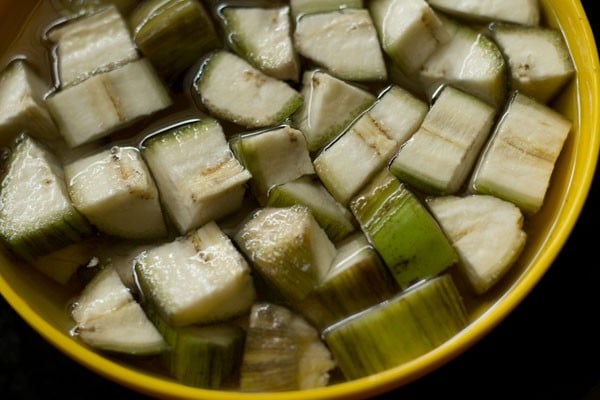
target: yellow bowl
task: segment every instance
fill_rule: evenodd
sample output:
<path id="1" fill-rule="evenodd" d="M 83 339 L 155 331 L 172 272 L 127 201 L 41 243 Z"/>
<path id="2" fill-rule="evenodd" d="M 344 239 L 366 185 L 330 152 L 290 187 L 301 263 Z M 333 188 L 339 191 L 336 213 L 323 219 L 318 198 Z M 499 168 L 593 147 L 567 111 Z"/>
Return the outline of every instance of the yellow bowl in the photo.
<path id="1" fill-rule="evenodd" d="M 600 69 L 596 45 L 587 17 L 580 1 L 570 0 L 541 0 L 545 22 L 563 30 L 577 70 L 577 76 L 555 103 L 556 108 L 573 121 L 573 130 L 566 142 L 558 162 L 544 206 L 538 214 L 528 222 L 530 233 L 529 242 L 519 262 L 495 289 L 474 304 L 473 321 L 459 334 L 446 343 L 418 359 L 376 375 L 319 389 L 286 393 L 285 399 L 315 400 L 320 399 L 363 398 L 383 393 L 411 382 L 441 367 L 474 345 L 505 319 L 532 290 L 555 260 L 573 230 L 590 190 L 597 162 L 600 139 Z M 157 397 L 176 399 L 231 399 L 231 392 L 191 388 L 145 370 L 118 362 L 86 347 L 68 334 L 72 323 L 65 310 L 70 294 L 26 266 L 14 265 L 4 253 L 0 253 L 0 292 L 22 318 L 54 346 L 85 367 L 117 383 L 136 391 Z M 40 4 L 35 0 L 22 0 L 18 2 L 0 0 L 0 14 L 3 22 L 0 26 L 0 55 L 6 54 L 32 9 Z M 235 395 L 238 400 L 251 399 L 281 400 L 281 394 L 242 394 Z"/>

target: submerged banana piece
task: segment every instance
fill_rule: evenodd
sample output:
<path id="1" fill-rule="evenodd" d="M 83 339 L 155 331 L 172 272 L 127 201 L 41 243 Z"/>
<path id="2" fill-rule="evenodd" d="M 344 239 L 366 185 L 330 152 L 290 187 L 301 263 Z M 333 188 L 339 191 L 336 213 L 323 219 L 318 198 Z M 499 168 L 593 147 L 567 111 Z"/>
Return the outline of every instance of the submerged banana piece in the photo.
<path id="1" fill-rule="evenodd" d="M 157 188 L 145 162 L 136 148 L 115 146 L 109 149 L 85 157 L 65 165 L 65 173 L 70 196 L 75 207 L 93 224 L 102 232 L 123 238 L 145 240 L 166 237 L 167 229 L 161 207 Z"/>
<path id="2" fill-rule="evenodd" d="M 282 80 L 298 81 L 300 72 L 300 61 L 293 44 L 292 37 L 292 22 L 290 18 L 290 6 L 259 7 L 237 6 L 230 6 L 222 8 L 221 15 L 224 21 L 225 34 L 231 46 L 237 53 L 266 74 L 275 78 Z"/>
<path id="3" fill-rule="evenodd" d="M 291 15 L 294 19 L 304 14 L 318 13 L 350 8 L 359 9 L 364 7 L 364 3 L 363 0 L 330 0 L 326 1 L 318 0 L 290 0 Z"/>
<path id="4" fill-rule="evenodd" d="M 135 276 L 148 307 L 155 310 L 168 324 L 175 326 L 184 326 L 194 324 L 204 324 L 223 321 L 241 314 L 249 310 L 256 296 L 249 266 L 230 240 L 213 221 L 185 236 L 142 252 L 135 260 Z"/>
<path id="5" fill-rule="evenodd" d="M 335 363 L 328 349 L 321 341 L 317 330 L 309 324 L 299 315 L 282 306 L 265 302 L 255 303 L 250 313 L 249 323 L 240 374 L 240 389 L 244 392 L 281 392 L 295 390 L 304 390 L 326 386 L 330 378 L 330 372 L 335 368 Z"/>
<path id="6" fill-rule="evenodd" d="M 221 125 L 214 119 L 207 117 L 194 122 L 190 122 L 160 133 L 145 141 L 142 146 L 142 153 L 156 181 L 163 204 L 170 218 L 181 235 L 210 221 L 225 217 L 240 208 L 246 191 L 246 182 L 251 178 L 250 174 L 235 157 L 227 142 Z"/>
<path id="7" fill-rule="evenodd" d="M 436 96 L 434 102 L 418 130 L 401 148 L 390 165 L 390 169 L 400 180 L 428 193 L 443 194 L 452 194 L 458 192 L 464 185 L 482 148 L 489 136 L 495 121 L 496 111 L 493 107 L 476 97 L 450 86 L 444 86 Z"/>
<path id="8" fill-rule="evenodd" d="M 323 335 L 325 341 L 344 376 L 349 380 L 361 378 L 384 371 L 415 359 L 443 344 L 466 326 L 468 318 L 461 296 L 449 274 L 442 275 L 420 283 L 391 299 L 341 321 L 324 330 Z"/>
<path id="9" fill-rule="evenodd" d="M 300 54 L 338 78 L 351 81 L 382 81 L 387 79 L 387 71 L 377 33 L 368 9 L 350 9 L 303 15 L 297 20 L 294 35 L 294 43 L 297 50 Z"/>
<path id="10" fill-rule="evenodd" d="M 306 140 L 302 132 L 287 125 L 256 132 L 244 133 L 233 137 L 229 142 L 232 149 L 238 158 L 248 170 L 252 177 L 250 184 L 259 203 L 266 204 L 271 189 L 278 185 L 286 183 L 305 175 L 311 175 L 315 173 L 313 164 L 307 146 Z"/>
<path id="11" fill-rule="evenodd" d="M 14 60 L 0 73 L 0 144 L 6 145 L 24 131 L 37 138 L 54 139 L 58 137 L 58 131 L 47 108 L 44 98 L 46 94 L 50 90 L 50 86 L 46 84 L 30 64 L 23 60 Z"/>
<path id="12" fill-rule="evenodd" d="M 128 20 L 133 39 L 143 55 L 151 61 L 160 76 L 172 85 L 183 77 L 190 67 L 208 52 L 221 47 L 221 41 L 217 35 L 216 29 L 209 13 L 202 2 L 198 0 L 150 0 L 144 2 L 134 9 Z"/>
<path id="13" fill-rule="evenodd" d="M 573 62 L 564 38 L 559 30 L 550 28 L 535 26 L 524 26 L 509 24 L 493 23 L 490 28 L 491 35 L 507 59 L 510 69 L 512 88 L 543 103 L 548 103 L 573 78 L 575 71 Z"/>
<path id="14" fill-rule="evenodd" d="M 325 186 L 337 201 L 344 205 L 377 173 L 386 166 L 402 144 L 418 129 L 428 111 L 428 105 L 399 86 L 393 85 L 382 92 L 373 106 L 351 124 L 349 128 L 320 152 L 314 161 L 315 170 Z"/>
<path id="15" fill-rule="evenodd" d="M 400 286 L 403 289 L 421 280 L 430 278 L 441 273 L 458 261 L 457 253 L 435 219 L 417 197 L 385 167 L 350 203 L 350 208 L 370 242 L 381 256 Z"/>
<path id="16" fill-rule="evenodd" d="M 303 101 L 302 95 L 286 82 L 267 75 L 249 63 L 241 57 L 227 50 L 217 50 L 208 56 L 195 78 L 194 89 L 197 93 L 203 106 L 216 117 L 239 125 L 248 128 L 261 128 L 279 124 L 296 111 Z"/>
<path id="17" fill-rule="evenodd" d="M 430 99 L 441 85 L 448 84 L 476 96 L 498 108 L 503 106 L 506 99 L 509 82 L 508 64 L 495 41 L 487 35 L 464 23 L 447 17 L 440 17 L 447 31 L 450 35 L 450 39 L 436 48 L 422 65 L 418 73 L 418 77 Z"/>
<path id="18" fill-rule="evenodd" d="M 91 225 L 73 206 L 68 193 L 62 166 L 56 156 L 41 143 L 27 135 L 20 135 L 15 144 L 7 164 L 7 170 L 0 186 L 0 236 L 11 249 L 26 260 L 31 261 L 39 256 L 48 254 L 70 244 L 78 242 L 91 233 Z"/>
<path id="19" fill-rule="evenodd" d="M 324 71 L 316 69 L 304 71 L 301 91 L 304 101 L 298 109 L 292 116 L 292 125 L 304 133 L 308 144 L 308 148 L 311 153 L 316 153 L 338 136 L 351 122 L 374 103 L 376 99 L 374 95 L 362 88 L 335 77 Z"/>
<path id="20" fill-rule="evenodd" d="M 280 208 L 269 207 L 258 209 L 242 227 L 236 235 L 235 240 L 256 270 L 259 274 L 275 292 L 283 296 L 285 300 L 293 304 L 306 298 L 327 273 L 336 254 L 336 249 L 334 245 L 312 215 L 308 207 L 301 205 L 295 205 L 290 207 Z"/>
<path id="21" fill-rule="evenodd" d="M 521 253 L 526 242 L 527 235 L 523 230 L 523 215 L 519 208 L 509 202 L 487 195 L 470 195 L 465 197 L 449 196 L 427 198 L 427 205 L 458 252 L 460 259 L 459 265 L 476 293 L 481 294 L 487 291 L 501 279 L 513 265 Z"/>
<path id="22" fill-rule="evenodd" d="M 274 207 L 287 207 L 298 204 L 307 206 L 319 224 L 325 231 L 332 242 L 336 243 L 345 238 L 357 229 L 355 221 L 353 216 L 348 209 L 335 200 L 319 180 L 314 176 L 304 176 L 297 179 L 277 186 L 273 188 L 268 199 L 267 206 Z"/>
<path id="23" fill-rule="evenodd" d="M 522 25 L 537 26 L 540 22 L 541 13 L 538 0 L 428 0 L 429 4 L 436 9 L 442 12 L 450 14 L 460 18 L 465 18 L 477 22 L 484 22 L 499 21 L 510 22 Z"/>
<path id="24" fill-rule="evenodd" d="M 166 350 L 167 346 L 162 336 L 148 318 L 140 304 L 135 300 L 114 269 L 109 265 L 102 268 L 89 283 L 78 297 L 71 311 L 71 315 L 76 323 L 73 333 L 90 346 L 100 349 L 114 352 L 138 355 L 158 354 Z"/>
<path id="25" fill-rule="evenodd" d="M 65 23 L 55 27 L 48 32 L 48 38 L 55 44 L 60 88 L 63 89 L 77 84 L 97 74 L 111 71 L 139 58 L 139 54 L 124 17 L 114 5 L 110 4 L 90 14 L 85 14 L 72 19 L 68 19 Z"/>
<path id="26" fill-rule="evenodd" d="M 489 194 L 514 203 L 527 213 L 532 214 L 537 212 L 543 204 L 557 160 L 572 127 L 572 122 L 553 109 L 519 92 L 515 92 L 509 100 L 507 107 L 480 158 L 471 179 L 470 188 L 471 193 Z"/>
<path id="27" fill-rule="evenodd" d="M 80 83 L 55 92 L 47 98 L 47 104 L 59 128 L 60 133 L 71 148 L 100 139 L 140 119 L 170 106 L 172 102 L 170 94 L 156 73 L 149 61 L 145 59 L 141 59 L 103 73 L 98 74 Z"/>

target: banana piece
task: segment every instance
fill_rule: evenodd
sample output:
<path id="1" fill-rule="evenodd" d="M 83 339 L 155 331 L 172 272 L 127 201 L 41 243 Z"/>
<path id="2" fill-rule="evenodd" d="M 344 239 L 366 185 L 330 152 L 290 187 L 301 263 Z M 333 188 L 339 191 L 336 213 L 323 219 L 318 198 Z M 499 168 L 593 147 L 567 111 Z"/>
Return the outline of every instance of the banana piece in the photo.
<path id="1" fill-rule="evenodd" d="M 31 261 L 39 256 L 50 253 L 88 237 L 92 231 L 90 224 L 73 206 L 69 197 L 62 166 L 54 154 L 42 144 L 28 135 L 23 134 L 19 136 L 12 150 L 0 188 L 0 237 L 14 252 L 27 261 Z"/>
<path id="2" fill-rule="evenodd" d="M 549 185 L 554 167 L 572 127 L 572 122 L 562 115 L 548 106 L 518 92 L 514 92 L 510 98 L 505 111 L 498 123 L 472 174 L 469 189 L 471 193 L 490 194 L 515 204 L 528 214 L 534 214 L 542 207 Z"/>
<path id="3" fill-rule="evenodd" d="M 147 307 L 153 308 L 168 324 L 175 326 L 185 326 L 193 324 L 206 324 L 224 321 L 249 311 L 256 295 L 248 264 L 229 239 L 214 222 L 210 222 L 189 234 L 140 253 L 135 260 L 134 273 Z"/>
<path id="4" fill-rule="evenodd" d="M 436 220 L 418 198 L 385 167 L 350 203 L 350 208 L 370 242 L 380 255 L 402 289 L 404 289 L 421 280 L 430 278 L 443 272 L 458 261 L 458 255 Z"/>
<path id="5" fill-rule="evenodd" d="M 435 93 L 443 84 L 448 84 L 480 98 L 495 107 L 502 108 L 506 99 L 509 85 L 508 74 L 508 65 L 496 42 L 487 35 L 461 22 L 439 15 L 447 31 L 450 35 L 450 39 L 435 49 L 424 62 L 419 70 L 418 77 L 430 99 Z"/>
<path id="6" fill-rule="evenodd" d="M 461 331 L 468 324 L 468 318 L 462 298 L 449 274 L 445 274 L 420 283 L 385 302 L 381 303 L 341 321 L 324 330 L 322 335 L 336 362 L 346 379 L 350 380 L 364 377 L 390 369 L 415 359 L 433 350 Z"/>
<path id="7" fill-rule="evenodd" d="M 394 278 L 384 264 L 376 251 L 362 232 L 356 232 L 338 244 L 336 256 L 328 273 L 321 281 L 315 289 L 313 295 L 317 306 L 309 303 L 299 308 L 300 312 L 317 327 L 325 328 L 343 319 L 389 299 L 396 295 L 400 290 Z"/>
<path id="8" fill-rule="evenodd" d="M 140 304 L 135 300 L 129 291 L 121 281 L 118 274 L 109 264 L 101 269 L 97 274 L 88 284 L 77 298 L 71 310 L 71 315 L 76 324 L 73 330 L 74 334 L 90 346 L 107 351 L 137 355 L 149 355 L 158 354 L 166 350 L 167 346 L 162 336 L 148 318 Z"/>
<path id="9" fill-rule="evenodd" d="M 290 0 L 289 2 L 291 10 L 291 14 L 294 19 L 305 14 L 325 12 L 349 8 L 359 9 L 364 7 L 364 3 L 363 0 L 330 0 L 326 1 L 318 0 Z"/>
<path id="10" fill-rule="evenodd" d="M 48 38 L 56 48 L 56 60 L 59 78 L 59 87 L 63 89 L 77 84 L 97 74 L 108 72 L 136 60 L 140 57 L 127 25 L 126 21 L 115 5 L 109 4 L 94 12 L 69 19 L 64 23 L 52 28 L 48 33 Z"/>
<path id="11" fill-rule="evenodd" d="M 128 20 L 133 39 L 142 54 L 151 61 L 160 76 L 168 83 L 172 85 L 179 81 L 198 60 L 209 52 L 222 46 L 210 14 L 203 3 L 198 0 L 152 0 L 144 2 L 131 13 Z"/>
<path id="12" fill-rule="evenodd" d="M 197 94 L 202 105 L 217 118 L 248 128 L 262 128 L 280 124 L 287 118 L 296 111 L 303 101 L 302 95 L 286 82 L 267 75 L 250 64 L 243 58 L 227 50 L 217 50 L 208 56 L 194 79 L 194 89 Z"/>
<path id="13" fill-rule="evenodd" d="M 459 255 L 459 266 L 476 294 L 483 294 L 493 286 L 507 273 L 517 260 L 525 245 L 527 236 L 523 229 L 523 223 L 524 217 L 520 209 L 511 203 L 488 195 L 469 195 L 464 197 L 450 196 L 426 198 L 427 205 L 449 238 Z"/>
<path id="14" fill-rule="evenodd" d="M 36 138 L 53 140 L 59 137 L 57 128 L 48 110 L 44 97 L 49 92 L 50 88 L 28 62 L 18 59 L 11 62 L 0 74 L 0 144 L 7 145 L 24 131 Z"/>
<path id="15" fill-rule="evenodd" d="M 292 126 L 303 132 L 307 140 L 309 152 L 316 153 L 338 136 L 350 123 L 375 102 L 376 96 L 362 88 L 346 82 L 318 69 L 304 71 L 301 92 L 304 99 L 303 103 L 292 116 Z"/>
<path id="16" fill-rule="evenodd" d="M 496 111 L 493 107 L 476 97 L 450 86 L 443 86 L 437 94 L 433 104 L 421 125 L 415 133 L 401 148 L 394 158 L 390 166 L 390 171 L 402 181 L 427 193 L 440 194 L 453 194 L 458 192 L 464 185 L 480 152 L 491 132 L 495 121 Z"/>
<path id="17" fill-rule="evenodd" d="M 425 0 L 371 0 L 369 4 L 369 9 L 376 27 L 380 41 L 383 50 L 403 72 L 410 76 L 414 75 L 433 52 L 442 44 L 447 42 L 450 37 L 444 25 L 436 13 Z"/>
<path id="18" fill-rule="evenodd" d="M 67 184 L 70 196 L 76 209 L 101 231 L 107 234 L 129 239 L 144 240 L 164 238 L 168 234 L 159 199 L 158 190 L 147 166 L 136 148 L 113 146 L 112 148 L 81 158 L 64 166 Z"/>
<path id="19" fill-rule="evenodd" d="M 565 85 L 572 80 L 575 73 L 573 62 L 565 41 L 560 31 L 556 29 L 536 26 L 524 26 L 502 23 L 495 23 L 490 26 L 491 36 L 496 42 L 508 61 L 513 89 L 531 97 L 542 103 L 549 103 Z"/>
<path id="20" fill-rule="evenodd" d="M 227 6 L 222 8 L 220 14 L 224 22 L 225 34 L 232 49 L 239 55 L 266 74 L 281 80 L 298 81 L 300 72 L 300 61 L 292 40 L 292 25 L 289 6 L 283 6 L 267 7 Z"/>
<path id="21" fill-rule="evenodd" d="M 296 22 L 296 27 L 294 33 L 294 43 L 298 53 L 338 78 L 351 81 L 383 81 L 387 79 L 387 71 L 377 33 L 368 9 L 355 9 L 349 8 L 337 11 L 333 11 L 303 15 Z"/>
<path id="22" fill-rule="evenodd" d="M 265 205 L 271 191 L 275 186 L 289 182 L 305 175 L 313 175 L 315 171 L 308 149 L 306 140 L 302 132 L 287 125 L 256 132 L 244 133 L 233 137 L 229 142 L 231 147 L 235 154 L 252 176 L 250 183 L 253 192 L 260 204 Z"/>
<path id="23" fill-rule="evenodd" d="M 304 390 L 327 386 L 330 378 L 330 372 L 335 368 L 335 363 L 328 349 L 320 340 L 317 330 L 308 323 L 299 315 L 282 306 L 266 302 L 261 302 L 253 305 L 250 315 L 240 374 L 240 389 L 244 392 L 280 392 L 294 390 Z"/>
<path id="24" fill-rule="evenodd" d="M 332 242 L 336 243 L 345 238 L 357 229 L 356 224 L 353 216 L 348 209 L 335 200 L 319 180 L 314 176 L 304 176 L 295 180 L 276 186 L 271 190 L 267 204 L 270 207 L 288 207 L 297 204 L 307 206 L 310 210 L 316 220 L 325 231 Z"/>
<path id="25" fill-rule="evenodd" d="M 76 85 L 71 86 L 52 93 L 47 99 L 49 109 L 59 128 L 60 133 L 71 148 L 95 141 L 131 124 L 140 119 L 151 115 L 172 105 L 170 94 L 156 73 L 149 61 L 145 59 L 140 59 L 103 73 L 97 74 Z"/>
<path id="26" fill-rule="evenodd" d="M 265 207 L 257 210 L 236 234 L 234 239 L 260 276 L 266 281 L 267 285 L 282 296 L 289 304 L 305 299 L 328 272 L 336 253 L 336 247 L 330 240 L 324 230 L 319 226 L 308 207 L 301 205 L 295 205 L 290 207 L 280 208 Z"/>
<path id="27" fill-rule="evenodd" d="M 539 25 L 541 16 L 540 8 L 538 0 L 428 0 L 429 4 L 434 8 L 442 12 L 447 13 L 456 17 L 470 20 L 476 22 L 485 22 L 500 21 L 509 22 L 522 25 L 535 26 Z"/>
<path id="28" fill-rule="evenodd" d="M 314 167 L 323 184 L 337 201 L 344 205 L 378 172 L 389 163 L 393 156 L 404 142 L 417 130 L 428 111 L 428 105 L 399 86 L 393 85 L 382 91 L 373 106 L 352 123 L 347 130 L 320 152 L 314 161 Z"/>
<path id="29" fill-rule="evenodd" d="M 231 214 L 241 207 L 246 189 L 246 184 L 252 176 L 235 157 L 228 144 L 221 126 L 215 119 L 205 117 L 199 120 L 185 123 L 151 137 L 142 144 L 142 153 L 154 177 L 164 206 L 171 220 L 182 235 L 213 220 L 219 219 Z"/>
<path id="30" fill-rule="evenodd" d="M 70 17 L 90 14 L 99 10 L 100 10 L 108 5 L 113 4 L 123 16 L 129 15 L 141 0 L 50 0 L 59 13 L 67 17 Z"/>

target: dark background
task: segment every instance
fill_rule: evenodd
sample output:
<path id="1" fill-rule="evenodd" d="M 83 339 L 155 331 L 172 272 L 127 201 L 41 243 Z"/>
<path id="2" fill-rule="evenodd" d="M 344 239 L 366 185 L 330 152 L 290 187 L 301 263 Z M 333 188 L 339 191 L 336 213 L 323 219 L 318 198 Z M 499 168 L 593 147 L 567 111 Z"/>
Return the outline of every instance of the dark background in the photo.
<path id="1" fill-rule="evenodd" d="M 600 266 L 598 259 L 598 217 L 595 209 L 600 200 L 598 192 L 600 184 L 596 178 L 581 216 L 568 241 L 553 265 L 526 299 L 491 333 L 462 355 L 434 372 L 381 398 L 425 399 L 434 397 L 465 398 L 571 399 L 592 400 L 600 399 Z M 146 399 L 103 378 L 82 367 L 51 346 L 24 322 L 0 296 L 0 398 L 5 400 L 14 399 L 90 399 L 111 398 Z M 600 25 L 595 23 L 591 10 L 592 0 L 583 2 L 598 40 Z"/>

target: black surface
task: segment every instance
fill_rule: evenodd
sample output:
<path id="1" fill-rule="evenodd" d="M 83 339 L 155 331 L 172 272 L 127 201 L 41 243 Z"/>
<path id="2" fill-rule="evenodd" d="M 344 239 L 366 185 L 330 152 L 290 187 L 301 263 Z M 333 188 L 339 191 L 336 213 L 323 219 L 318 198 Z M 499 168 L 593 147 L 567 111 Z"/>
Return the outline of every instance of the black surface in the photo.
<path id="1" fill-rule="evenodd" d="M 596 178 L 588 200 L 570 238 L 553 265 L 526 299 L 491 333 L 464 354 L 427 376 L 380 398 L 426 399 L 441 396 L 451 398 L 581 399 L 585 400 L 600 399 L 600 280 L 600 264 L 598 260 L 598 217 L 595 208 L 600 200 L 598 192 L 600 183 Z M 100 399 L 108 398 L 146 399 L 139 394 L 128 390 L 90 372 L 51 346 L 34 331 L 0 297 L 0 399 Z M 583 1 L 584 6 L 589 10 L 593 1 Z M 589 17 L 593 20 L 593 14 L 588 10 Z"/>

